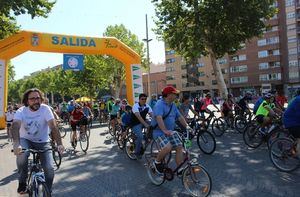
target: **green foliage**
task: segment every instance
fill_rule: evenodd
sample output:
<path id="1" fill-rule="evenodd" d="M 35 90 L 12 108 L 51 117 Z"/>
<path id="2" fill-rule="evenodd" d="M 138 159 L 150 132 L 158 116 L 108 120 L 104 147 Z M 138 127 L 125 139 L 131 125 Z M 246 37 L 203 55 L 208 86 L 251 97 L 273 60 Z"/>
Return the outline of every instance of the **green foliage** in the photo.
<path id="1" fill-rule="evenodd" d="M 8 64 L 8 83 L 11 83 L 13 81 L 16 74 L 15 73 L 14 67 L 11 63 L 10 61 Z"/>
<path id="2" fill-rule="evenodd" d="M 152 0 L 156 8 L 157 24 L 156 32 L 168 45 L 182 55 L 189 61 L 193 63 L 202 55 L 207 56 L 210 50 L 214 53 L 216 57 L 221 57 L 228 53 L 233 53 L 240 49 L 241 44 L 250 39 L 261 34 L 265 27 L 264 19 L 268 19 L 276 12 L 275 8 L 271 6 L 275 0 L 201 0 L 176 0 L 172 1 L 156 0 Z"/>
<path id="3" fill-rule="evenodd" d="M 10 0 L 1 0 L 0 3 L 0 39 L 2 39 L 18 31 L 20 27 L 16 24 L 16 20 L 15 16 L 23 14 L 28 14 L 33 18 L 41 16 L 42 17 L 47 17 L 48 15 L 55 3 L 55 1 L 43 0 Z"/>

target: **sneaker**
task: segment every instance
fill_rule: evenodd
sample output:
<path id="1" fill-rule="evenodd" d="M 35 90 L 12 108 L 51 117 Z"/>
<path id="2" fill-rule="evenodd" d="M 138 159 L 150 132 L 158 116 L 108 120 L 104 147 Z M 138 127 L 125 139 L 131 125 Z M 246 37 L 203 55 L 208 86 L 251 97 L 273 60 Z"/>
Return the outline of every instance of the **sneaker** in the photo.
<path id="1" fill-rule="evenodd" d="M 158 173 L 163 173 L 164 168 L 164 164 L 162 163 L 157 163 L 154 159 L 153 164 L 153 165 L 155 169 Z"/>
<path id="2" fill-rule="evenodd" d="M 26 194 L 27 192 L 27 184 L 25 183 L 19 183 L 18 190 L 17 188 L 17 193 L 22 194 Z"/>

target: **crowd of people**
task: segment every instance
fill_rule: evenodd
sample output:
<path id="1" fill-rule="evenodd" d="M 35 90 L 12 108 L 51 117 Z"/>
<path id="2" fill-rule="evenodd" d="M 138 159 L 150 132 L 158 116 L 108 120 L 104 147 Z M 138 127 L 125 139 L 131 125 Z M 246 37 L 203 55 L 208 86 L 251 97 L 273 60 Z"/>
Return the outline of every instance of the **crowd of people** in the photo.
<path id="1" fill-rule="evenodd" d="M 238 100 L 234 99 L 233 95 L 229 94 L 219 106 L 218 108 L 208 92 L 203 98 L 192 98 L 188 95 L 183 95 L 180 101 L 178 98 L 179 91 L 172 86 L 168 86 L 163 89 L 161 98 L 157 100 L 157 95 L 151 95 L 150 100 L 145 93 L 139 95 L 139 100 L 131 107 L 125 98 L 122 100 L 111 97 L 107 101 L 101 100 L 97 102 L 76 102 L 72 99 L 69 103 L 63 102 L 50 108 L 47 99 L 43 98 L 43 93 L 37 89 L 30 89 L 24 93 L 22 106 L 9 104 L 5 115 L 7 123 L 7 129 L 8 139 L 13 141 L 14 154 L 17 156 L 17 165 L 19 173 L 19 182 L 18 193 L 26 193 L 26 181 L 28 173 L 28 154 L 22 153 L 22 148 L 48 148 L 50 135 L 57 144 L 60 152 L 64 152 L 64 148 L 57 127 L 57 121 L 62 121 L 66 120 L 71 126 L 73 133 L 71 140 L 72 147 L 76 141 L 76 128 L 85 126 L 100 118 L 104 118 L 109 122 L 114 132 L 117 124 L 121 124 L 122 129 L 131 128 L 136 137 L 134 154 L 140 159 L 142 155 L 141 151 L 143 136 L 142 129 L 146 128 L 148 132 L 152 131 L 152 137 L 161 148 L 159 153 L 154 161 L 154 165 L 158 173 L 162 173 L 164 167 L 162 162 L 164 158 L 172 149 L 176 149 L 176 163 L 179 164 L 183 161 L 182 155 L 183 147 L 178 135 L 174 130 L 176 124 L 183 129 L 193 130 L 188 125 L 187 121 L 190 117 L 191 111 L 193 115 L 204 119 L 206 115 L 212 113 L 208 107 L 210 104 L 218 111 L 220 111 L 223 117 L 229 119 L 235 114 L 240 114 L 253 113 L 257 118 L 257 122 L 261 125 L 260 132 L 265 133 L 269 131 L 273 119 L 278 116 L 282 116 L 284 126 L 298 140 L 298 144 L 300 144 L 300 90 L 290 102 L 286 110 L 285 107 L 287 100 L 283 95 L 276 95 L 272 92 L 264 94 L 254 102 L 254 109 L 250 108 L 249 103 L 253 101 L 251 92 L 246 92 L 244 96 Z M 42 164 L 46 178 L 46 183 L 51 191 L 54 175 L 51 152 L 47 152 L 43 155 Z M 300 157 L 300 145 L 296 147 L 299 159 Z"/>

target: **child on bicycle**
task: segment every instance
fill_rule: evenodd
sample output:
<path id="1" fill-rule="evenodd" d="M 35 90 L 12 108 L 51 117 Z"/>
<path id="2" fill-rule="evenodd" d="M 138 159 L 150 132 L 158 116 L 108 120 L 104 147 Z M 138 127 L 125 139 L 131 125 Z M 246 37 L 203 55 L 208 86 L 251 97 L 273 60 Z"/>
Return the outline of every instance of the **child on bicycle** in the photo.
<path id="1" fill-rule="evenodd" d="M 121 122 L 122 134 L 122 138 L 124 138 L 126 136 L 127 130 L 130 126 L 131 124 L 132 108 L 130 105 L 126 105 L 125 108 L 124 112 L 121 117 Z"/>

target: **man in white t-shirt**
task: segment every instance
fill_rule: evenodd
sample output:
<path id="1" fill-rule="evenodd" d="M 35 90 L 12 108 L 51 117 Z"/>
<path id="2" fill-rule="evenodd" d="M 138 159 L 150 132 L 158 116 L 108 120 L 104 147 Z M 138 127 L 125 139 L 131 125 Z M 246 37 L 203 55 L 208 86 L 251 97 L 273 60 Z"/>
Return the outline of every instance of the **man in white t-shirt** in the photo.
<path id="1" fill-rule="evenodd" d="M 8 141 L 12 140 L 11 132 L 10 131 L 14 116 L 15 112 L 13 109 L 14 108 L 10 105 L 9 107 L 8 105 L 8 110 L 5 114 L 5 118 L 7 125 L 7 129 Z"/>
<path id="2" fill-rule="evenodd" d="M 142 143 L 142 141 L 144 137 L 142 131 L 143 127 L 148 128 L 150 127 L 150 122 L 147 122 L 146 117 L 148 113 L 151 117 L 152 115 L 152 111 L 151 107 L 147 104 L 146 105 L 147 95 L 145 94 L 140 94 L 139 97 L 139 102 L 134 104 L 132 108 L 132 115 L 131 122 L 132 130 L 134 133 L 136 137 L 135 144 L 135 153 L 137 157 L 137 158 L 141 158 L 141 157 L 143 153 L 141 153 Z"/>
<path id="3" fill-rule="evenodd" d="M 34 88 L 26 91 L 23 96 L 23 100 L 24 107 L 19 108 L 15 114 L 11 130 L 13 139 L 13 145 L 14 153 L 17 157 L 17 164 L 19 175 L 19 186 L 17 191 L 20 195 L 27 192 L 27 187 L 26 182 L 28 174 L 28 160 L 29 154 L 28 152 L 22 153 L 22 148 L 28 149 L 29 148 L 39 150 L 44 150 L 52 148 L 49 142 L 50 139 L 49 136 L 50 132 L 58 146 L 58 150 L 59 150 L 61 154 L 64 150 L 62 143 L 60 134 L 58 130 L 57 125 L 50 108 L 46 105 L 42 104 L 43 100 L 43 94 L 39 89 Z M 41 156 L 41 162 L 43 169 L 45 173 L 45 177 L 46 183 L 50 191 L 52 191 L 52 185 L 54 177 L 54 169 L 53 162 L 52 151 L 49 150 L 39 156 Z"/>

